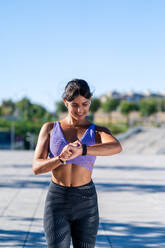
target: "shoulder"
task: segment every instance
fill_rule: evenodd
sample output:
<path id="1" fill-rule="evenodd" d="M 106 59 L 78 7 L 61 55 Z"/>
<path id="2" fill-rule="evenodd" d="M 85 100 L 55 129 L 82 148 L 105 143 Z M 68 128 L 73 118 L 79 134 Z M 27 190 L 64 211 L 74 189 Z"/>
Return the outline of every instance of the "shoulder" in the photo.
<path id="1" fill-rule="evenodd" d="M 52 131 L 54 124 L 54 122 L 46 122 L 42 125 L 41 130 L 41 132 L 48 134 L 50 134 L 51 130 Z"/>
<path id="2" fill-rule="evenodd" d="M 110 139 L 112 139 L 112 134 L 110 130 L 106 127 L 97 125 L 95 123 L 95 131 L 96 139 L 97 143 L 101 143 L 105 140 Z"/>
<path id="3" fill-rule="evenodd" d="M 98 133 L 102 133 L 102 132 L 112 135 L 111 131 L 106 127 L 97 125 L 95 123 L 95 131 Z"/>

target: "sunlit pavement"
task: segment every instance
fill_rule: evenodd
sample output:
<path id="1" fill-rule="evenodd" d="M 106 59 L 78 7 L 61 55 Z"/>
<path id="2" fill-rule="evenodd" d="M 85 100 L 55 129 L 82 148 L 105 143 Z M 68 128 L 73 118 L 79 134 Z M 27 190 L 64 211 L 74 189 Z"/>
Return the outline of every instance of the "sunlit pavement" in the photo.
<path id="1" fill-rule="evenodd" d="M 129 155 L 125 153 L 106 157 L 97 157 L 95 167 L 93 171 L 92 178 L 96 186 L 98 197 L 100 221 L 96 247 L 102 248 L 106 247 L 121 248 L 131 248 L 154 247 L 165 248 L 165 160 L 165 156 L 161 155 Z M 0 247 L 47 247 L 43 229 L 43 217 L 44 203 L 48 187 L 51 177 L 51 173 L 42 174 L 37 176 L 33 174 L 31 167 L 33 152 L 25 151 L 0 151 L 0 209 L 1 213 L 0 230 Z"/>

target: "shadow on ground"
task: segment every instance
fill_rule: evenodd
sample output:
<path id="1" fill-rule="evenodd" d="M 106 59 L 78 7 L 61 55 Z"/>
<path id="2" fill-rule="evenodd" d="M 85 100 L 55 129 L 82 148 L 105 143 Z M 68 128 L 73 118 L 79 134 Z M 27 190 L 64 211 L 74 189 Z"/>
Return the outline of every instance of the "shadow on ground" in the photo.
<path id="1" fill-rule="evenodd" d="M 0 235 L 1 233 L 0 239 L 0 243 L 4 245 L 0 245 L 0 247 L 9 247 L 33 247 L 38 248 L 40 247 L 45 248 L 46 246 L 44 233 L 40 232 L 31 232 L 29 233 L 25 231 L 11 230 L 0 230 Z M 27 238 L 28 238 L 28 241 L 26 243 Z M 29 239 L 28 237 L 30 237 L 30 239 Z"/>
<path id="2" fill-rule="evenodd" d="M 8 188 L 41 188 L 39 189 L 44 188 L 48 187 L 48 186 L 50 182 L 48 181 L 43 181 L 35 180 L 26 179 L 22 180 L 13 180 L 9 182 L 0 183 L 0 187 L 3 188 L 3 187 Z"/>
<path id="3" fill-rule="evenodd" d="M 108 221 L 101 220 L 100 223 L 103 227 L 104 231 L 109 233 L 106 236 L 109 241 L 110 245 L 110 247 L 115 248 L 144 248 L 149 247 L 147 248 L 154 247 L 161 248 L 165 247 L 165 228 L 163 224 L 157 222 L 141 223 L 136 222 L 132 223 L 124 223 L 116 222 L 116 223 Z M 102 237 L 98 235 L 97 240 L 98 238 L 98 242 L 100 248 L 105 246 L 100 242 Z"/>
<path id="4" fill-rule="evenodd" d="M 129 183 L 95 183 L 97 190 L 97 191 L 108 192 L 119 192 L 123 191 L 128 192 L 133 192 L 137 194 L 154 193 L 161 193 L 165 192 L 165 185 L 149 184 L 139 184 L 133 183 L 135 184 Z"/>
<path id="5" fill-rule="evenodd" d="M 155 167 L 157 166 L 153 167 L 149 166 L 133 165 L 129 166 L 121 165 L 122 166 L 118 165 L 119 166 L 113 165 L 114 166 L 108 165 L 96 165 L 95 168 L 96 169 L 114 170 L 121 170 L 125 171 L 123 170 L 130 171 L 164 171 L 165 169 L 165 167 Z"/>
<path id="6" fill-rule="evenodd" d="M 97 247 L 104 248 L 110 247 L 113 248 L 142 248 L 157 247 L 161 248 L 165 247 L 165 227 L 159 223 L 155 222 L 145 223 L 117 223 L 111 222 L 111 223 L 106 220 L 101 219 L 99 227 L 100 232 L 103 229 L 105 234 L 97 234 Z M 0 242 L 3 243 L 3 246 L 0 245 L 0 247 L 25 247 L 46 248 L 45 236 L 44 232 L 31 232 L 29 233 L 24 231 L 10 230 L 0 230 L 1 235 Z M 107 245 L 109 242 L 109 246 Z"/>

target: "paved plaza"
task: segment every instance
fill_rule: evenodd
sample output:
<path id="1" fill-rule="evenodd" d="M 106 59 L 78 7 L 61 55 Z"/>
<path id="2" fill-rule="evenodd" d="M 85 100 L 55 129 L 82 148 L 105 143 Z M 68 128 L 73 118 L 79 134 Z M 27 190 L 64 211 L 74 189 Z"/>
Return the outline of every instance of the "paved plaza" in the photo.
<path id="1" fill-rule="evenodd" d="M 136 154 L 132 155 L 125 153 L 120 154 L 106 157 L 97 157 L 95 167 L 93 171 L 92 178 L 96 186 L 98 198 L 100 218 L 99 231 L 98 231 L 96 248 L 137 248 L 152 247 L 165 248 L 165 184 L 165 155 L 156 155 Z M 39 175 L 34 175 L 31 167 L 33 155 L 33 151 L 0 151 L 0 209 L 1 213 L 0 230 L 0 247 L 25 247 L 43 248 L 47 247 L 43 230 L 43 212 L 45 199 L 51 177 L 51 173 Z"/>

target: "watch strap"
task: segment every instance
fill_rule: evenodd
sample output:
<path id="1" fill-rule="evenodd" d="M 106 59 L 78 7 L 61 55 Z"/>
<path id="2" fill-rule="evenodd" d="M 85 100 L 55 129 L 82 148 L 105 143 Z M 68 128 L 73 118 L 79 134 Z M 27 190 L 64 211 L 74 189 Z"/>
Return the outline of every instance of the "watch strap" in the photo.
<path id="1" fill-rule="evenodd" d="M 83 147 L 82 154 L 82 155 L 86 155 L 87 153 L 87 145 L 86 144 L 82 144 L 82 149 Z"/>

